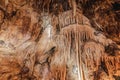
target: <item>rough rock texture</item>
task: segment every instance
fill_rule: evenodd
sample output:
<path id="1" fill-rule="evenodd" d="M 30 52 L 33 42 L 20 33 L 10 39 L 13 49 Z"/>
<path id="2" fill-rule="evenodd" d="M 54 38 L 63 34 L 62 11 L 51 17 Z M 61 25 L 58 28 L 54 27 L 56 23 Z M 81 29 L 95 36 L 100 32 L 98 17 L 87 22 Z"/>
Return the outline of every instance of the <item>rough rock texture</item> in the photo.
<path id="1" fill-rule="evenodd" d="M 119 6 L 120 2 L 116 0 L 117 1 L 107 0 L 95 0 L 97 1 L 91 0 L 0 0 L 0 80 L 120 80 L 120 49 L 119 42 L 120 38 L 119 23 Z"/>

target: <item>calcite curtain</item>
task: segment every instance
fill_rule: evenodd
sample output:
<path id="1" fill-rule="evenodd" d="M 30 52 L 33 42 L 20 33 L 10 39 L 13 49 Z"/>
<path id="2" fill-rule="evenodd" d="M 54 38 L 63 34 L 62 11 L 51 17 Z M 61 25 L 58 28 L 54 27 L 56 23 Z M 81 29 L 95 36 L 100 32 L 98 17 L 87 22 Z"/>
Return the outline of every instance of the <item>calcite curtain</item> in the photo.
<path id="1" fill-rule="evenodd" d="M 120 56 L 119 47 L 116 43 L 116 42 L 109 38 L 103 33 L 95 29 L 88 18 L 84 15 L 81 9 L 78 9 L 75 0 L 68 0 L 71 5 L 72 9 L 62 11 L 62 8 L 60 7 L 61 13 L 60 11 L 58 15 L 51 14 L 48 8 L 48 12 L 44 11 L 36 11 L 33 6 L 32 1 L 22 0 L 1 0 L 0 3 L 0 80 L 119 80 L 120 72 Z M 50 5 L 46 5 L 44 2 L 43 6 L 49 8 Z M 52 1 L 50 0 L 46 0 L 46 2 L 50 3 Z M 97 23 L 95 24 L 98 25 L 98 28 L 101 28 Z M 113 49 L 115 48 L 116 50 Z"/>

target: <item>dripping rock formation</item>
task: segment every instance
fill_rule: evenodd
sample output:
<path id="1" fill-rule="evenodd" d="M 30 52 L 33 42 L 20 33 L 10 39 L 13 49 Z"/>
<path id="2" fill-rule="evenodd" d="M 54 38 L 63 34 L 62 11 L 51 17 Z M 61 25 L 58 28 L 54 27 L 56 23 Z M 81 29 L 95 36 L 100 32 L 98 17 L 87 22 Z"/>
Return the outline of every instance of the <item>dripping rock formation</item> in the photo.
<path id="1" fill-rule="evenodd" d="M 0 0 L 0 80 L 120 80 L 120 0 Z"/>

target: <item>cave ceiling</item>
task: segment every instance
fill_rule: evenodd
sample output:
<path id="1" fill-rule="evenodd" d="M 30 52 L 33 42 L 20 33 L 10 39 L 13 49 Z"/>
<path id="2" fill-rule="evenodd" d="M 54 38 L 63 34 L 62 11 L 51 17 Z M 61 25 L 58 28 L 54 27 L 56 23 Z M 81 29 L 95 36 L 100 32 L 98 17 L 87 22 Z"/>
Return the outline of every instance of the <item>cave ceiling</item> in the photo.
<path id="1" fill-rule="evenodd" d="M 0 0 L 0 80 L 120 80 L 120 0 Z"/>

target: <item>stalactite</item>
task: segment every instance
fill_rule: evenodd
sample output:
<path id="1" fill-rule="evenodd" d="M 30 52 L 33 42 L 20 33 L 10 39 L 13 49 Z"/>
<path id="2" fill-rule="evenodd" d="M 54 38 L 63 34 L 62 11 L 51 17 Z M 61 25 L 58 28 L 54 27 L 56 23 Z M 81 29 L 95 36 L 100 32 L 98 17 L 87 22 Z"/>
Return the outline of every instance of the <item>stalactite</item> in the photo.
<path id="1" fill-rule="evenodd" d="M 92 70 L 97 72 L 99 69 L 99 65 L 101 62 L 101 60 L 104 55 L 104 45 L 107 45 L 113 43 L 108 39 L 107 41 L 106 37 L 101 34 L 100 34 L 97 36 L 93 33 L 95 33 L 95 31 L 89 24 L 89 20 L 88 22 L 84 21 L 82 21 L 87 23 L 83 23 L 86 25 L 78 24 L 77 23 L 73 25 L 71 22 L 72 25 L 68 25 L 68 23 L 70 22 L 66 22 L 67 21 L 68 21 L 68 17 L 67 20 L 65 20 L 65 22 L 65 23 L 62 22 L 65 19 L 62 19 L 62 21 L 61 21 L 60 22 L 60 26 L 62 23 L 62 26 L 67 24 L 67 26 L 66 27 L 62 27 L 61 30 L 60 36 L 61 34 L 64 38 L 64 48 L 66 49 L 63 49 L 61 46 L 62 50 L 66 50 L 65 51 L 65 53 L 68 53 L 64 55 L 68 57 L 66 57 L 67 60 L 68 58 L 67 63 L 70 63 L 72 57 L 69 55 L 73 55 L 76 56 L 77 61 L 78 73 L 79 78 L 83 80 L 83 79 L 90 80 L 88 79 L 90 75 L 86 75 L 89 74 L 91 70 L 92 71 Z M 71 18 L 70 17 L 70 21 L 72 19 L 73 24 L 75 22 L 75 18 Z M 102 40 L 101 40 L 98 39 L 98 36 L 100 37 L 100 35 Z M 70 35 L 74 35 L 76 37 L 72 38 L 72 36 Z M 84 72 L 83 68 L 87 70 Z M 74 45 L 71 44 L 71 40 L 73 44 L 74 42 Z M 72 51 L 75 51 L 75 53 L 70 52 Z M 75 45 L 75 46 L 73 49 L 72 47 Z M 83 52 L 79 50 L 81 50 L 82 48 Z M 91 74 L 94 73 L 94 72 L 91 72 Z M 64 14 L 65 15 L 67 15 L 67 13 Z M 73 38 L 75 40 L 72 40 Z M 91 79 L 93 79 L 92 76 Z M 83 20 L 78 20 L 81 21 Z M 98 49 L 99 47 L 99 51 Z M 62 15 L 63 16 L 63 13 Z M 90 61 L 91 60 L 93 61 Z M 85 66 L 82 66 L 83 65 Z"/>
<path id="2" fill-rule="evenodd" d="M 118 77 L 120 66 L 120 60 L 119 53 L 114 55 L 109 55 L 109 51 L 105 50 L 105 47 L 112 44 L 117 45 L 113 41 L 104 36 L 104 34 L 95 30 L 90 23 L 91 20 L 88 20 L 84 15 L 84 8 L 86 7 L 85 3 L 90 5 L 91 4 L 96 4 L 97 0 L 93 3 L 89 1 L 64 0 L 66 1 L 61 0 L 57 1 L 58 0 L 17 0 L 19 1 L 13 0 L 1 0 L 0 3 L 0 59 L 0 80 L 24 80 L 22 79 L 29 80 L 95 80 L 102 79 L 107 80 L 106 77 L 111 80 L 113 75 Z M 113 51 L 114 50 L 120 51 L 114 45 Z M 83 9 L 77 9 L 77 7 L 82 7 Z M 113 23 L 116 19 L 112 19 Z M 3 6 L 7 8 L 5 10 Z M 116 26 L 116 23 L 112 24 Z M 103 28 L 103 26 L 97 26 Z M 51 9 L 54 7 L 55 10 Z M 104 22 L 101 18 L 102 23 Z M 94 16 L 99 16 L 98 14 Z M 111 15 L 111 17 L 113 16 L 115 15 Z M 82 3 L 75 3 L 80 2 Z M 108 29 L 109 32 L 109 28 Z"/>

